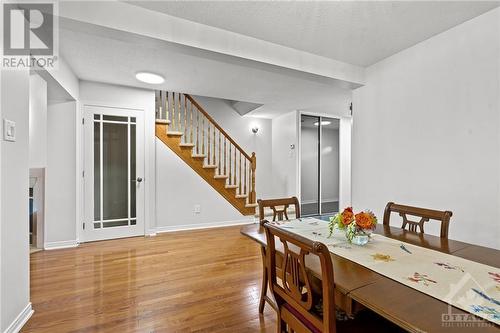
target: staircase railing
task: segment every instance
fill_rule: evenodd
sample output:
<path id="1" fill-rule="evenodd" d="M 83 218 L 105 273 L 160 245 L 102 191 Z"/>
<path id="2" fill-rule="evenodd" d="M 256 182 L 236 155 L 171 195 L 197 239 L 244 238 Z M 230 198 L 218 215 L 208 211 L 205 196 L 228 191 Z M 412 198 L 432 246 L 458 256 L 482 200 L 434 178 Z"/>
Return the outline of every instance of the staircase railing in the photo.
<path id="1" fill-rule="evenodd" d="M 247 196 L 249 205 L 256 203 L 255 181 L 256 161 L 255 153 L 247 154 L 235 141 L 189 94 L 161 91 L 155 91 L 156 113 L 156 118 L 166 120 L 168 124 L 168 132 L 177 132 L 182 134 L 182 143 L 193 145 L 193 155 L 205 156 L 206 165 L 217 167 L 217 176 L 227 176 L 226 185 L 237 186 L 237 196 Z"/>

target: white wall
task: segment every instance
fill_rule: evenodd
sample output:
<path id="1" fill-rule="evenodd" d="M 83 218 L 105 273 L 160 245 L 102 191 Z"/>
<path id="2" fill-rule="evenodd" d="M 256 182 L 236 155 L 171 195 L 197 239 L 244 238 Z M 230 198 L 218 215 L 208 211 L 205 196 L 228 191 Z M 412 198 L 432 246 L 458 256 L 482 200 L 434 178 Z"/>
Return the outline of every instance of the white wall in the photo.
<path id="1" fill-rule="evenodd" d="M 3 141 L 3 132 L 1 144 L 1 208 L 0 212 L 1 218 L 1 245 L 1 262 L 0 277 L 1 284 L 0 313 L 1 323 L 0 331 L 4 331 L 24 312 L 28 317 L 31 313 L 31 306 L 29 302 L 29 239 L 28 218 L 29 146 L 29 71 L 17 70 L 13 71 L 3 71 L 1 77 L 1 101 L 2 117 L 16 122 L 16 142 Z"/>
<path id="2" fill-rule="evenodd" d="M 234 208 L 218 193 L 163 144 L 160 140 L 156 141 L 157 191 L 157 225 L 160 230 L 171 230 L 177 228 L 191 228 L 196 226 L 219 225 L 245 221 L 249 221 L 249 217 L 244 217 Z M 248 153 L 255 152 L 257 157 L 256 186 L 257 198 L 272 196 L 273 187 L 272 180 L 272 131 L 271 120 L 246 117 L 241 117 L 226 101 L 207 97 L 193 96 L 196 100 L 233 139 Z M 201 214 L 194 214 L 194 205 L 201 205 Z M 254 124 L 260 128 L 257 134 L 252 134 L 251 129 Z"/>
<path id="3" fill-rule="evenodd" d="M 243 216 L 204 180 L 197 174 L 161 141 L 156 139 L 156 176 L 157 182 L 156 186 L 157 222 L 158 231 L 165 231 L 239 223 L 243 221 L 248 222 L 248 218 Z M 201 209 L 199 214 L 194 213 L 194 205 L 200 205 Z"/>
<path id="4" fill-rule="evenodd" d="M 3 202 L 2 197 L 2 191 L 0 190 L 0 331 L 3 331 L 3 321 L 2 298 L 2 269 L 3 271 L 2 258 L 3 254 L 2 249 L 2 230 L 3 220 L 1 212 L 2 212 L 2 206 Z M 2 94 L 3 96 L 2 85 L 2 72 L 0 69 L 0 120 L 3 121 L 2 110 L 3 109 L 2 104 L 3 99 Z M 2 144 L 0 144 L 0 189 L 4 188 L 2 186 L 2 145 Z M 1 141 L 3 137 L 3 126 L 1 126 L 0 131 L 1 136 L 0 137 Z"/>
<path id="5" fill-rule="evenodd" d="M 47 114 L 47 142 L 48 146 L 46 176 L 45 181 L 46 190 L 45 207 L 45 247 L 49 248 L 65 242 L 72 241 L 76 243 L 76 186 L 75 175 L 76 163 L 75 120 L 77 108 L 75 102 L 68 102 L 49 105 Z"/>
<path id="6" fill-rule="evenodd" d="M 352 90 L 348 89 L 344 89 L 332 87 L 329 96 L 330 100 L 328 105 L 320 105 L 312 106 L 309 108 L 299 110 L 303 113 L 313 115 L 320 115 L 326 117 L 345 117 L 350 116 L 350 105 L 352 101 Z"/>
<path id="7" fill-rule="evenodd" d="M 46 167 L 47 161 L 47 82 L 37 74 L 31 74 L 30 79 L 29 117 L 29 164 L 30 168 L 42 168 Z"/>
<path id="8" fill-rule="evenodd" d="M 276 198 L 295 196 L 297 195 L 298 167 L 298 141 L 297 112 L 293 111 L 272 119 L 272 169 L 273 191 L 272 196 Z"/>
<path id="9" fill-rule="evenodd" d="M 120 108 L 128 108 L 144 110 L 145 130 L 145 173 L 144 177 L 146 210 L 145 211 L 145 222 L 147 234 L 155 232 L 155 188 L 156 184 L 155 177 L 155 128 L 154 91 L 142 89 L 85 81 L 81 81 L 79 89 L 80 99 L 80 106 L 87 104 Z M 79 111 L 78 119 L 82 119 L 81 110 L 77 110 Z"/>
<path id="10" fill-rule="evenodd" d="M 380 219 L 386 202 L 391 201 L 431 208 L 452 210 L 454 214 L 450 226 L 450 238 L 500 248 L 500 198 L 499 194 L 500 176 L 500 84 L 500 9 L 495 9 L 386 59 L 368 68 L 366 86 L 354 91 L 353 172 L 353 203 L 356 209 L 372 208 Z M 435 234 L 438 228 L 429 228 Z"/>

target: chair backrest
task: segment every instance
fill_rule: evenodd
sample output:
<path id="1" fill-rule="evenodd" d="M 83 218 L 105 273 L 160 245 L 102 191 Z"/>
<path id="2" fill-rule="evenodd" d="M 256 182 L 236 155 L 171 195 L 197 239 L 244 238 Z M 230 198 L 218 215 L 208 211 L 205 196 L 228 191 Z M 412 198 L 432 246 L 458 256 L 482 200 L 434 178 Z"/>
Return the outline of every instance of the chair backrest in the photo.
<path id="1" fill-rule="evenodd" d="M 399 213 L 403 220 L 402 227 L 403 229 L 407 227 L 409 231 L 415 232 L 424 233 L 424 224 L 430 220 L 436 220 L 441 222 L 440 238 L 448 238 L 449 221 L 452 215 L 452 211 L 441 211 L 416 207 L 397 204 L 390 202 L 386 205 L 384 213 L 383 225 L 389 225 L 391 213 L 394 212 Z M 420 221 L 413 221 L 408 219 L 408 215 L 413 216 L 420 217 Z"/>
<path id="2" fill-rule="evenodd" d="M 273 212 L 273 216 L 272 221 L 280 220 L 280 221 L 289 219 L 287 211 L 288 211 L 289 207 L 293 205 L 295 209 L 295 217 L 300 219 L 300 205 L 297 197 L 289 197 L 291 198 L 268 199 L 264 200 L 260 199 L 258 200 L 259 212 L 259 221 L 265 221 L 265 208 L 270 208 Z"/>
<path id="3" fill-rule="evenodd" d="M 265 221 L 264 226 L 266 233 L 268 248 L 267 258 L 268 262 L 268 272 L 271 290 L 276 300 L 280 314 L 280 318 L 287 323 L 291 331 L 301 331 L 305 328 L 312 332 L 323 332 L 332 333 L 336 331 L 335 318 L 334 280 L 333 267 L 329 250 L 323 243 L 312 241 L 282 229 Z M 323 315 L 321 316 L 314 312 L 315 301 L 311 285 L 311 278 L 306 269 L 306 259 L 310 256 L 317 256 L 307 260 L 319 259 L 321 270 L 321 292 Z M 278 264 L 276 260 L 276 241 L 283 242 L 283 260 Z M 279 285 L 277 278 L 277 271 L 286 272 Z M 288 318 L 282 315 L 282 311 L 288 314 Z M 295 327 L 298 321 L 301 329 Z M 294 316 L 290 321 L 290 314 Z"/>

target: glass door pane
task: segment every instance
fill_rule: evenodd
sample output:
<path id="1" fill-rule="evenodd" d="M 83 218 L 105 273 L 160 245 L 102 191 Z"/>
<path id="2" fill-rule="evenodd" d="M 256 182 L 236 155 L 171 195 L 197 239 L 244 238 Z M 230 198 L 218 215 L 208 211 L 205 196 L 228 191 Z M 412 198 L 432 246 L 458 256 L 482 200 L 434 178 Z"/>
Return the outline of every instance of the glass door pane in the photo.
<path id="1" fill-rule="evenodd" d="M 94 221 L 93 225 L 94 229 L 128 226 L 136 224 L 136 122 L 135 117 L 100 115 L 95 113 L 94 118 Z"/>
<path id="2" fill-rule="evenodd" d="M 340 120 L 337 119 L 321 117 L 321 200 L 321 215 L 330 214 L 338 212 L 339 198 L 339 132 Z"/>
<path id="3" fill-rule="evenodd" d="M 319 151 L 320 129 L 319 122 L 320 118 L 312 116 L 302 115 L 301 118 L 301 198 L 301 211 L 302 215 L 316 215 L 320 213 L 319 208 Z"/>
<path id="4" fill-rule="evenodd" d="M 128 218 L 128 188 L 129 184 L 128 177 L 128 136 L 127 123 L 103 123 L 103 145 L 102 143 L 103 153 L 102 158 L 103 184 L 102 189 L 103 193 L 103 219 L 106 220 Z"/>

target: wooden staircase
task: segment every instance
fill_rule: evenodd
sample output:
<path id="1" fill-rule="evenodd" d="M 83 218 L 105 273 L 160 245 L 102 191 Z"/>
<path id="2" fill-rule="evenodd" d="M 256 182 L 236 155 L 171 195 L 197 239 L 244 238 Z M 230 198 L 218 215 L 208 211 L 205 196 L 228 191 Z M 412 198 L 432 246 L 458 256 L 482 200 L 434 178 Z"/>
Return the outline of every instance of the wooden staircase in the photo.
<path id="1" fill-rule="evenodd" d="M 243 215 L 255 215 L 256 202 L 255 181 L 256 159 L 255 153 L 247 154 L 190 95 L 186 94 L 161 91 L 155 91 L 156 115 L 156 136 L 207 182 Z"/>

